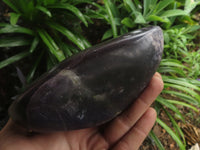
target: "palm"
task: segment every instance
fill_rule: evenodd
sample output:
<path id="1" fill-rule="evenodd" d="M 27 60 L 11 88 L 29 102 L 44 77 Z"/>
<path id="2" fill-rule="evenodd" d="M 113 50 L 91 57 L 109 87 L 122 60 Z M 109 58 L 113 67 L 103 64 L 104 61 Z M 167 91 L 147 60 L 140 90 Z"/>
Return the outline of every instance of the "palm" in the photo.
<path id="1" fill-rule="evenodd" d="M 28 135 L 26 130 L 9 121 L 5 128 L 0 132 L 0 149 L 7 150 L 69 150 L 106 150 L 111 148 L 114 150 L 134 150 L 138 149 L 140 145 L 143 141 L 152 127 L 155 121 L 156 117 L 156 113 L 154 109 L 150 108 L 150 106 L 161 91 L 163 87 L 163 83 L 159 74 L 155 74 L 150 84 L 139 98 L 135 102 L 129 109 L 115 119 L 102 129 L 101 127 L 84 129 L 80 130 L 61 132 L 41 134 Z"/>
<path id="2" fill-rule="evenodd" d="M 15 132 L 13 138 L 12 136 L 12 141 L 8 144 L 9 146 L 15 146 L 15 149 L 12 147 L 10 147 L 10 149 L 15 150 L 62 150 L 80 150 L 78 149 L 85 150 L 93 150 L 95 149 L 100 150 L 107 149 L 107 143 L 103 137 L 98 131 L 98 130 L 94 128 L 91 128 L 87 129 L 73 131 L 63 132 L 51 133 L 41 134 L 27 135 L 27 133 L 22 131 L 20 128 L 22 134 L 18 134 L 14 131 L 11 132 Z M 8 134 L 4 137 L 9 139 L 9 135 Z M 12 135 L 13 133 L 8 132 Z"/>

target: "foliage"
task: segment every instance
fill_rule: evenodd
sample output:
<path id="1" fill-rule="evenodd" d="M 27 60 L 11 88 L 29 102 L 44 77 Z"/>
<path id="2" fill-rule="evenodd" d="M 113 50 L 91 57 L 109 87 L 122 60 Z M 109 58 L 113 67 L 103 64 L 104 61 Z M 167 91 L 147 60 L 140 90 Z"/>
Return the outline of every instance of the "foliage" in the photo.
<path id="1" fill-rule="evenodd" d="M 87 27 L 88 23 L 87 17 L 77 7 L 85 2 L 81 0 L 74 1 L 58 0 L 47 0 L 43 1 L 37 0 L 3 0 L 14 12 L 10 13 L 10 23 L 0 23 L 0 36 L 2 36 L 0 43 L 0 47 L 14 47 L 16 50 L 16 47 L 25 47 L 26 51 L 18 53 L 11 57 L 7 59 L 0 62 L 0 68 L 4 67 L 25 57 L 32 55 L 32 57 L 34 52 L 39 56 L 42 54 L 47 57 L 47 70 L 53 66 L 57 63 L 74 54 L 91 46 L 91 44 L 83 37 L 82 24 Z M 30 81 L 33 76 L 36 69 L 40 62 L 36 62 L 33 66 L 34 70 L 30 70 L 31 77 L 27 77 Z"/>
<path id="2" fill-rule="evenodd" d="M 105 0 L 105 3 L 106 7 L 103 7 L 99 5 L 94 5 L 98 8 L 96 11 L 92 10 L 88 10 L 87 15 L 91 17 L 92 18 L 96 18 L 104 20 L 109 24 L 111 25 L 111 29 L 109 29 L 105 32 L 103 37 L 102 39 L 104 40 L 108 38 L 115 37 L 118 35 L 123 34 L 135 28 L 140 28 L 144 26 L 150 25 L 158 25 L 162 27 L 164 29 L 168 29 L 174 25 L 176 20 L 176 23 L 179 22 L 184 24 L 186 22 L 193 25 L 197 23 L 191 18 L 190 13 L 194 8 L 194 4 L 193 6 L 188 0 L 185 4 L 185 11 L 184 9 L 180 9 L 181 7 L 181 3 L 174 0 L 164 0 L 160 1 L 156 0 L 144 0 L 141 2 L 137 0 L 131 1 L 133 0 L 112 0 L 114 1 L 109 0 Z M 200 3 L 195 2 L 195 6 L 199 4 Z M 178 8 L 178 4 L 180 5 Z"/>
<path id="3" fill-rule="evenodd" d="M 188 54 L 183 58 L 184 63 L 185 61 L 189 67 L 190 69 L 191 67 L 191 70 L 188 74 L 189 77 L 192 77 L 196 79 L 199 78 L 200 72 L 200 48 L 199 50 L 191 52 L 186 53 Z"/>
<path id="4" fill-rule="evenodd" d="M 197 107 L 200 107 L 200 97 L 198 93 L 200 90 L 200 83 L 195 79 L 200 77 L 199 67 L 200 61 L 200 50 L 191 51 L 194 47 L 193 41 L 197 36 L 200 26 L 194 18 L 194 13 L 198 11 L 199 0 L 111 0 L 96 1 L 88 0 L 24 0 L 2 0 L 14 11 L 10 13 L 10 23 L 0 23 L 0 47 L 9 47 L 9 51 L 17 47 L 24 49 L 23 51 L 16 51 L 14 55 L 0 62 L 0 69 L 10 64 L 20 60 L 28 56 L 33 57 L 34 63 L 26 79 L 29 83 L 33 78 L 35 73 L 41 62 L 46 62 L 47 70 L 59 62 L 91 46 L 88 40 L 88 34 L 84 30 L 90 31 L 88 27 L 94 26 L 92 33 L 96 33 L 95 28 L 98 24 L 102 28 L 101 39 L 104 40 L 115 37 L 135 29 L 150 25 L 160 25 L 164 31 L 165 43 L 165 49 L 163 59 L 158 70 L 163 76 L 165 85 L 162 94 L 156 99 L 155 108 L 159 114 L 161 109 L 165 112 L 174 128 L 171 130 L 161 119 L 157 118 L 157 123 L 163 127 L 172 137 L 177 143 L 180 149 L 185 149 L 186 144 L 183 133 L 175 120 L 185 121 L 184 117 L 176 106 L 180 105 L 191 109 L 198 112 Z M 162 144 L 151 130 L 150 136 L 155 142 L 159 149 L 165 149 Z M 170 95 L 170 99 L 166 98 L 165 95 Z M 175 116 L 170 113 L 173 112 Z"/>
<path id="5" fill-rule="evenodd" d="M 187 56 L 188 48 L 194 47 L 194 44 L 192 40 L 196 37 L 195 33 L 200 27 L 199 25 L 195 25 L 193 26 L 184 27 L 178 28 L 180 27 L 175 27 L 171 29 L 169 29 L 164 32 L 165 44 L 165 48 L 164 53 L 166 58 L 182 59 L 186 54 Z"/>

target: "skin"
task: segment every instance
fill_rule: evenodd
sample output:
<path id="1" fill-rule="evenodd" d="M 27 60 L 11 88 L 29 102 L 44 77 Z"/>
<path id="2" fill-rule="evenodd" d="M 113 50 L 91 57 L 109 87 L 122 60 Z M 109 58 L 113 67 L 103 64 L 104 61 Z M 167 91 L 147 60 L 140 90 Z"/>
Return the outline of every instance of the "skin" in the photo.
<path id="1" fill-rule="evenodd" d="M 28 134 L 27 130 L 17 125 L 10 120 L 8 122 L 6 126 L 1 130 L 0 135 L 0 149 L 3 150 L 67 150 L 117 150 L 137 150 L 141 145 L 144 140 L 153 126 L 155 122 L 156 118 L 156 111 L 152 108 L 150 106 L 163 89 L 163 82 L 161 77 L 159 73 L 155 73 L 149 85 L 141 95 L 134 103 L 129 109 L 124 112 L 119 116 L 109 123 L 103 126 L 98 127 L 72 131 L 61 132 L 40 134 L 38 133 Z"/>

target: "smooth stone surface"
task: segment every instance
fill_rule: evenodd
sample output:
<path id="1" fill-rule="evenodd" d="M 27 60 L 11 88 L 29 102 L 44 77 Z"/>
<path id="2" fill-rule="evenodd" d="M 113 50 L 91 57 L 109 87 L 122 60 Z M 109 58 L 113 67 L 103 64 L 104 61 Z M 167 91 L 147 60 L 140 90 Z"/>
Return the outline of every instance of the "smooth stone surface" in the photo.
<path id="1" fill-rule="evenodd" d="M 9 109 L 9 113 L 12 119 L 23 126 L 30 130 L 41 132 L 47 132 L 69 130 L 80 129 L 100 125 L 114 118 L 128 107 L 138 97 L 148 84 L 160 63 L 163 49 L 163 34 L 160 28 L 161 27 L 153 26 L 134 31 L 113 40 L 108 41 L 93 47 L 71 58 L 64 61 L 43 76 L 28 89 L 13 103 Z"/>

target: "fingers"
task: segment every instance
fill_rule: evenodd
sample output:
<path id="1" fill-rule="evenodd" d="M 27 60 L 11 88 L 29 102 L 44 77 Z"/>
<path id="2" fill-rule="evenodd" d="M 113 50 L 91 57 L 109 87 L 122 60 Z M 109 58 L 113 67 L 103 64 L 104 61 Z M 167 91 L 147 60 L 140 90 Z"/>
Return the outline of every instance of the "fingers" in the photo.
<path id="1" fill-rule="evenodd" d="M 148 109 L 138 121 L 124 137 L 114 146 L 113 150 L 138 150 L 140 146 L 150 131 L 154 124 L 156 119 L 156 111 L 152 108 L 148 108 Z"/>
<path id="2" fill-rule="evenodd" d="M 111 145 L 115 144 L 119 139 L 125 135 L 146 111 L 154 101 L 158 95 L 159 95 L 163 88 L 163 82 L 161 77 L 160 74 L 156 73 L 153 77 L 149 85 L 145 90 L 142 95 L 138 98 L 130 108 L 122 114 L 112 121 L 110 125 L 105 129 L 104 136 L 108 143 Z"/>

